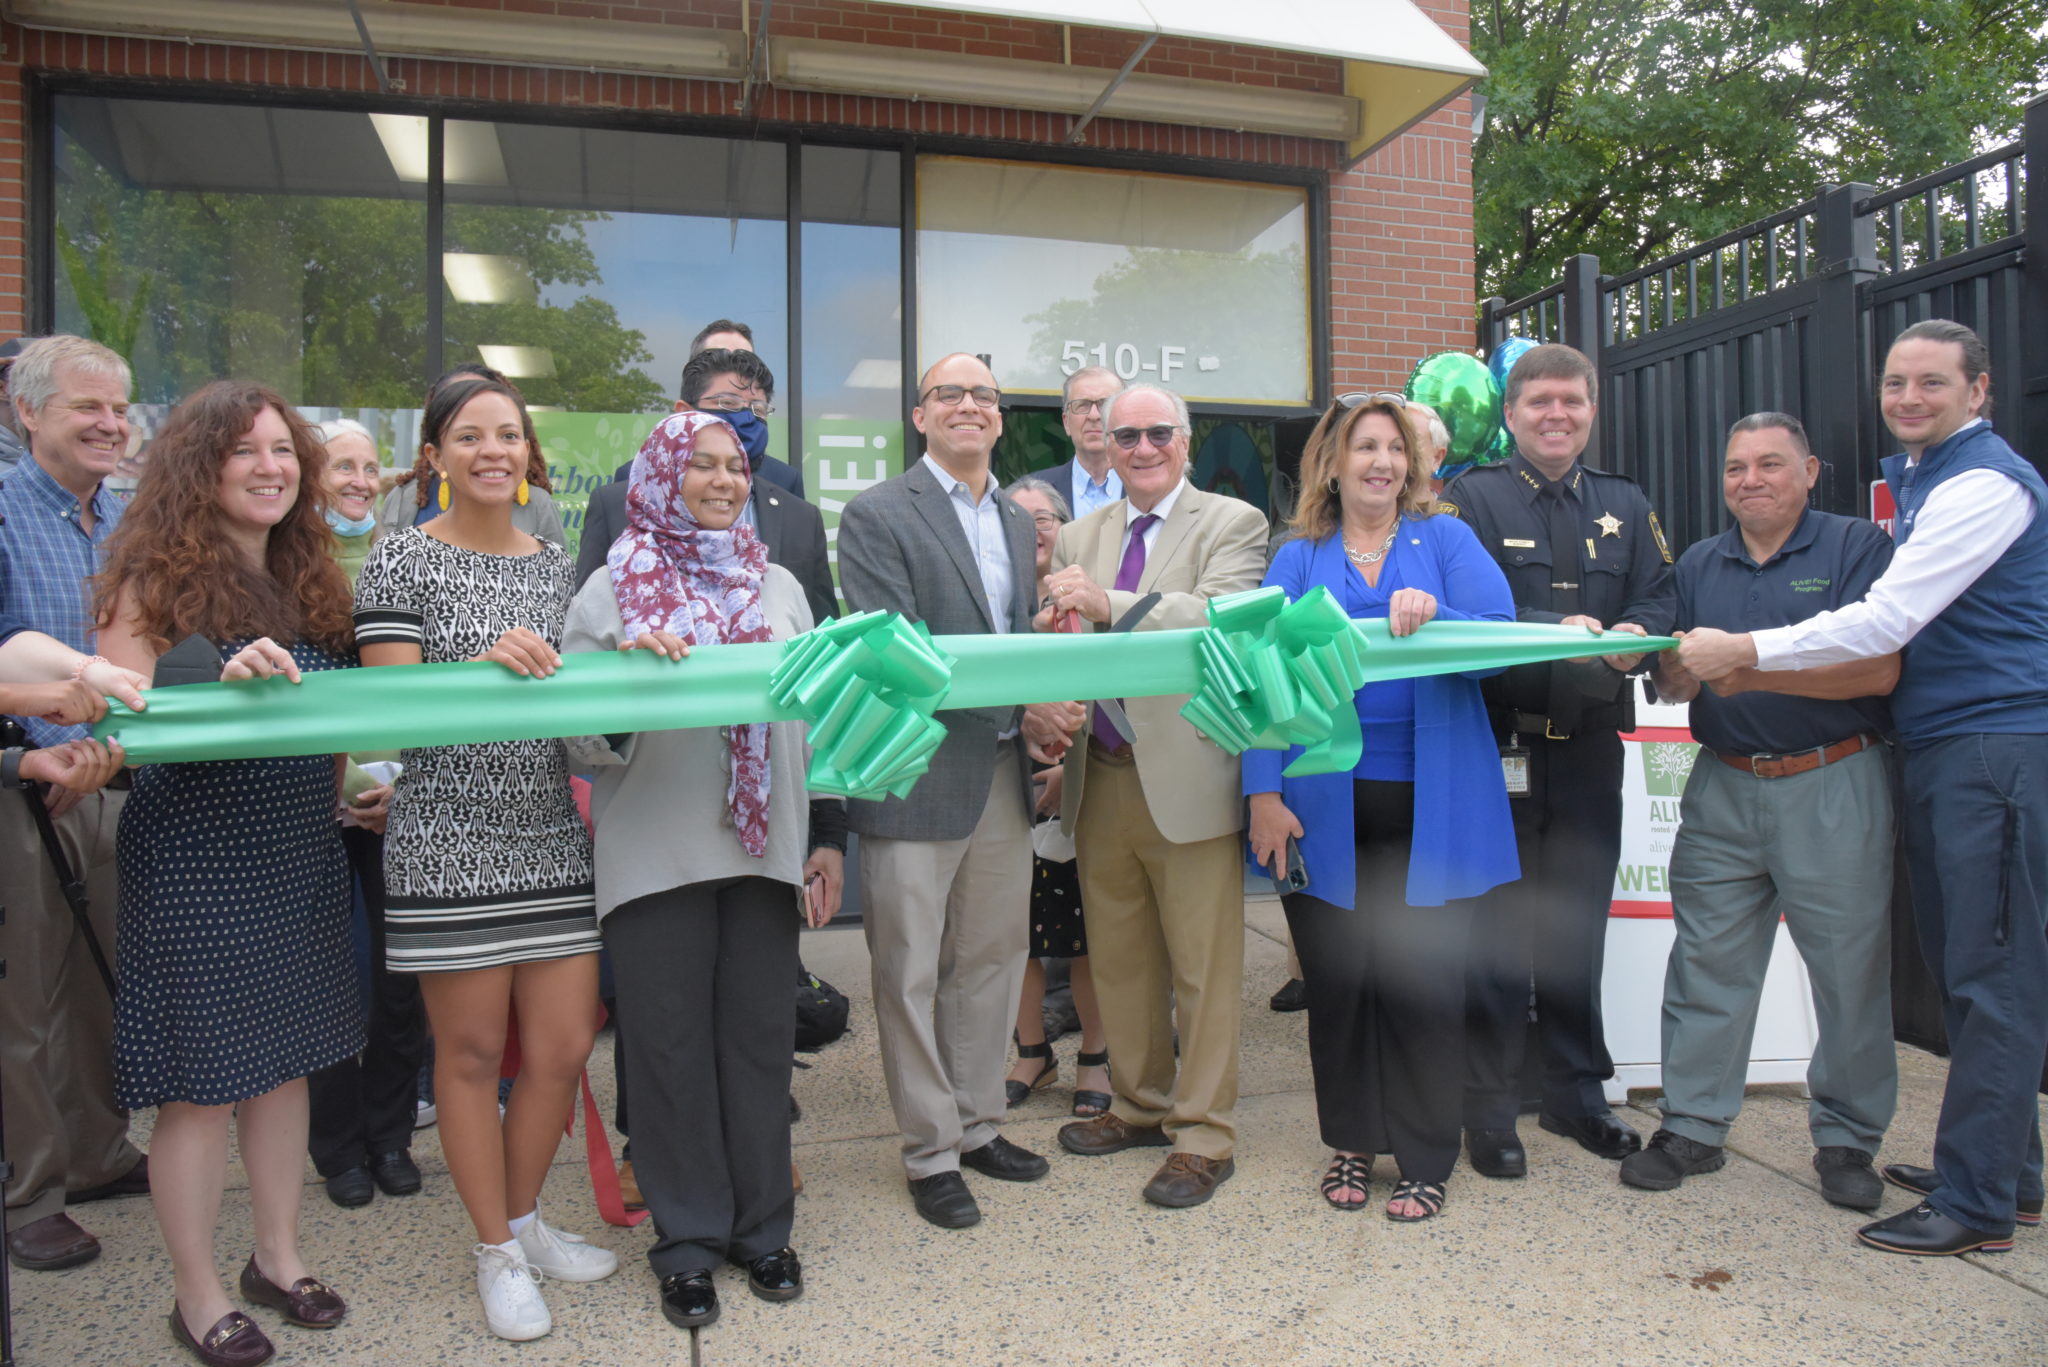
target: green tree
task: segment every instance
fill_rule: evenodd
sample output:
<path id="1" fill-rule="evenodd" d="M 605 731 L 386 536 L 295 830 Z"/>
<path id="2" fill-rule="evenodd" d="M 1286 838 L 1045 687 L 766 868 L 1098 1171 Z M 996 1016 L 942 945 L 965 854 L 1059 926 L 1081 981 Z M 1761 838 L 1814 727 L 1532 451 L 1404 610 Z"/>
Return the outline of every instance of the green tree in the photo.
<path id="1" fill-rule="evenodd" d="M 1937 169 L 2016 135 L 2022 107 L 2048 72 L 2048 0 L 1754 0 L 1474 0 L 1471 17 L 1472 52 L 1488 66 L 1486 127 L 1473 152 L 1479 293 L 1515 298 L 1552 282 L 1566 256 L 1591 251 L 1610 273 L 1645 263 L 1797 203 L 1825 182 L 1890 185 Z"/>

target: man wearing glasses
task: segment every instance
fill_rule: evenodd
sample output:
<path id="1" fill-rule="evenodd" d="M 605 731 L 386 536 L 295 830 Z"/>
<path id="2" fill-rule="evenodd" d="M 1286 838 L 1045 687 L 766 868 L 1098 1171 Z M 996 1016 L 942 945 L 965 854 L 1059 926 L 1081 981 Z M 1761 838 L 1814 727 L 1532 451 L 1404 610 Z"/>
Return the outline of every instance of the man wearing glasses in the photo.
<path id="1" fill-rule="evenodd" d="M 959 1170 L 963 1165 L 1000 1181 L 1032 1181 L 1048 1172 L 1046 1160 L 1001 1138 L 1008 1038 L 1019 995 L 1028 936 L 1030 792 L 1020 733 L 1041 749 L 1078 729 L 1082 713 L 1074 703 L 941 710 L 947 735 L 908 798 L 848 802 L 849 826 L 860 835 L 860 865 L 879 1043 L 911 1195 L 920 1216 L 943 1228 L 977 1224 L 981 1213 Z M 958 353 L 934 364 L 921 379 L 912 423 L 925 438 L 927 453 L 902 475 L 866 489 L 847 503 L 838 530 L 842 587 L 851 610 L 897 611 L 936 635 L 1029 632 L 1036 568 L 1033 520 L 997 488 L 989 461 L 1002 429 L 1001 392 L 985 363 Z"/>
<path id="2" fill-rule="evenodd" d="M 1062 387 L 1062 423 L 1075 449 L 1073 458 L 1044 472 L 1042 477 L 1065 497 L 1076 520 L 1124 497 L 1121 478 L 1114 470 L 1102 420 L 1102 407 L 1109 397 L 1123 390 L 1123 382 L 1114 371 L 1102 366 L 1087 366 L 1066 377 Z"/>
<path id="3" fill-rule="evenodd" d="M 1060 818 L 1076 840 L 1083 909 L 1100 1007 L 1113 1063 L 1114 1100 L 1108 1113 L 1061 1128 L 1059 1142 L 1074 1154 L 1098 1157 L 1141 1146 L 1172 1149 L 1142 1193 L 1157 1206 L 1186 1207 L 1206 1202 L 1233 1173 L 1243 962 L 1243 811 L 1237 758 L 1203 738 L 1179 713 L 1186 696 L 1127 699 L 1128 736 L 1098 704 L 1090 732 L 1066 754 Z M 1125 497 L 1063 528 L 1055 545 L 1046 587 L 1052 602 L 1034 625 L 1053 631 L 1071 611 L 1099 632 L 1120 624 L 1142 596 L 1161 595 L 1134 630 L 1205 627 L 1211 597 L 1257 588 L 1266 568 L 1267 519 L 1250 504 L 1186 484 L 1191 422 L 1184 401 L 1157 385 L 1138 384 L 1113 395 L 1102 407 Z"/>

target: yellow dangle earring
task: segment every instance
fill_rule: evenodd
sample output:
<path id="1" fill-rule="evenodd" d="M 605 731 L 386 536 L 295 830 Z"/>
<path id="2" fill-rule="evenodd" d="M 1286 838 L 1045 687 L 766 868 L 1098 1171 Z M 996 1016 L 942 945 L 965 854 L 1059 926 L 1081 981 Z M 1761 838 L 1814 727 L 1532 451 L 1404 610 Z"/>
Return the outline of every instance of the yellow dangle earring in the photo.
<path id="1" fill-rule="evenodd" d="M 438 482 L 437 500 L 439 509 L 444 512 L 448 511 L 450 504 L 449 484 L 446 476 L 442 475 Z"/>
<path id="2" fill-rule="evenodd" d="M 523 507 L 528 504 L 530 495 L 530 488 L 528 480 L 523 476 L 516 490 L 516 501 L 518 505 Z"/>

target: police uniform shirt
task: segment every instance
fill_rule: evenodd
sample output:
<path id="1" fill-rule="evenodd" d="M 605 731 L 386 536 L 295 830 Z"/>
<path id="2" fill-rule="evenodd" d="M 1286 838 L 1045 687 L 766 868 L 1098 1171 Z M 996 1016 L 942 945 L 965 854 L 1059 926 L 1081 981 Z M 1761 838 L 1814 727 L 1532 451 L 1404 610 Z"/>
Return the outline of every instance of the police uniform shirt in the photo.
<path id="1" fill-rule="evenodd" d="M 1688 548 L 1676 566 L 1677 630 L 1707 627 L 1738 633 L 1785 626 L 1862 599 L 1891 562 L 1893 543 L 1873 522 L 1807 509 L 1782 547 L 1760 566 L 1752 559 L 1738 527 Z M 1691 728 L 1696 739 L 1711 750 L 1730 755 L 1781 755 L 1821 747 L 1864 732 L 1883 734 L 1891 728 L 1884 699 L 1822 700 L 1756 691 L 1721 697 L 1703 687 L 1691 705 Z"/>

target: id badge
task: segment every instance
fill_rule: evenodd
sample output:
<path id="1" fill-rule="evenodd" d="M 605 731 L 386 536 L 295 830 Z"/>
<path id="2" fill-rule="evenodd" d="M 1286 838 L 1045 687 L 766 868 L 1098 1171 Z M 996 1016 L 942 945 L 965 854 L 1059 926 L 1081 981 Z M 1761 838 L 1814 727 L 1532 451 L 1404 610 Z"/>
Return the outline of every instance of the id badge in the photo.
<path id="1" fill-rule="evenodd" d="M 1512 798 L 1527 797 L 1530 793 L 1529 751 L 1517 742 L 1500 747 L 1502 770 L 1507 793 Z"/>

